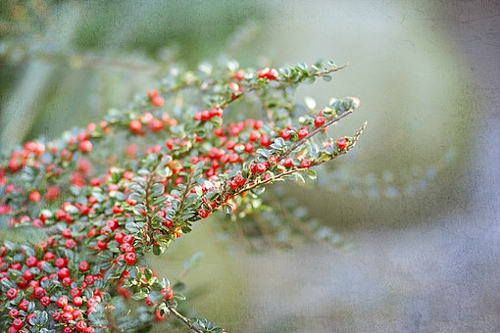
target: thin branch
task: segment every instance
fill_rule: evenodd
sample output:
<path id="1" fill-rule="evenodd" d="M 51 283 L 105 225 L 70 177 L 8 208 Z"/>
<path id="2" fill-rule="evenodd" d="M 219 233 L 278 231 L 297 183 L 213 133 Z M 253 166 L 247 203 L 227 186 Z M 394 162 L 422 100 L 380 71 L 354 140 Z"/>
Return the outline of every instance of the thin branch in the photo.
<path id="1" fill-rule="evenodd" d="M 336 72 L 345 68 L 349 66 L 349 62 L 348 62 L 343 65 L 338 67 L 336 66 L 331 68 L 331 69 L 324 71 L 318 72 L 313 74 L 313 76 L 319 77 L 325 75 L 335 72 Z"/>
<path id="2" fill-rule="evenodd" d="M 188 318 L 184 316 L 180 313 L 174 308 L 167 304 L 167 307 L 171 313 L 183 322 L 192 330 L 195 332 L 199 333 L 203 333 L 203 330 L 201 330 L 195 326 L 194 325 Z"/>
<path id="3" fill-rule="evenodd" d="M 350 114 L 354 112 L 353 111 L 352 109 L 345 112 L 341 115 L 334 118 L 326 122 L 321 126 L 317 128 L 311 132 L 306 136 L 298 141 L 283 154 L 279 157 L 278 161 L 280 161 L 284 159 L 290 155 L 293 151 L 310 139 L 310 138 L 326 128 L 331 125 L 339 121 Z"/>
<path id="4" fill-rule="evenodd" d="M 185 189 L 182 195 L 177 212 L 182 212 L 186 199 L 190 192 L 190 188 L 193 176 L 193 174 L 194 170 L 192 168 L 187 180 L 185 185 Z"/>
<path id="5" fill-rule="evenodd" d="M 270 183 L 276 180 L 292 174 L 310 169 L 310 167 L 306 168 L 302 168 L 298 168 L 290 169 L 275 176 L 265 179 L 258 183 L 254 183 L 247 187 L 245 187 L 238 191 L 234 193 L 231 197 L 235 197 L 243 193 L 265 184 Z M 329 160 L 333 160 L 346 153 L 354 147 L 360 136 L 366 127 L 368 122 L 364 122 L 362 126 L 356 133 L 346 149 L 339 151 L 339 153 L 335 155 L 330 156 Z M 319 127 L 319 128 L 309 134 L 308 137 L 317 133 L 323 127 Z M 352 109 L 341 116 L 334 119 L 334 120 L 338 120 L 342 117 L 347 116 L 348 112 L 352 113 Z M 326 161 L 316 161 L 318 162 L 313 162 L 311 166 L 319 165 Z M 296 148 L 295 146 L 292 150 Z"/>

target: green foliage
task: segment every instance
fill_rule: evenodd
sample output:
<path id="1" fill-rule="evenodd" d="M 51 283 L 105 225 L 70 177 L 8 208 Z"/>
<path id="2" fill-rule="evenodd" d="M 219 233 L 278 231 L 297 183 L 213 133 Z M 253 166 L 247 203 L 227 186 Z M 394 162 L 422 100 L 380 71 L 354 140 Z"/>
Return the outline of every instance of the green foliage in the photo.
<path id="1" fill-rule="evenodd" d="M 150 331 L 152 319 L 161 320 L 168 316 L 177 318 L 195 332 L 223 332 L 213 322 L 202 319 L 188 319 L 177 310 L 179 302 L 185 299 L 181 282 L 172 287 L 167 279 L 160 279 L 148 266 L 145 258 L 148 252 L 158 256 L 165 253 L 176 239 L 191 232 L 197 223 L 220 209 L 232 219 L 236 219 L 249 240 L 273 238 L 286 245 L 291 232 L 336 242 L 328 228 L 302 225 L 299 213 L 289 222 L 290 215 L 274 213 L 261 198 L 266 186 L 282 180 L 304 180 L 301 172 L 313 179 L 317 176 L 311 168 L 340 157 L 353 148 L 366 124 L 352 136 L 328 139 L 323 134 L 329 126 L 338 122 L 359 107 L 359 99 L 351 97 L 333 101 L 329 106 L 316 110 L 310 100 L 307 108 L 292 101 L 294 90 L 300 85 L 334 73 L 345 67 L 300 64 L 283 68 L 241 69 L 236 61 L 223 60 L 213 65 L 201 64 L 195 72 L 174 64 L 170 65 L 170 75 L 158 86 L 123 110 L 112 109 L 102 121 L 64 133 L 60 139 L 31 141 L 1 157 L 0 168 L 1 213 L 8 216 L 8 224 L 13 227 L 31 226 L 40 229 L 46 236 L 39 242 L 18 244 L 7 242 L 2 246 L 2 293 L 6 311 L 19 308 L 24 314 L 15 320 L 6 312 L 2 313 L 5 330 L 11 325 L 83 331 L 112 332 L 124 330 L 142 332 Z M 186 262 L 184 273 L 200 258 L 196 256 Z M 264 109 L 263 119 L 249 117 Z M 35 298 L 23 306 L 24 296 Z M 69 299 L 74 306 L 65 309 Z"/>

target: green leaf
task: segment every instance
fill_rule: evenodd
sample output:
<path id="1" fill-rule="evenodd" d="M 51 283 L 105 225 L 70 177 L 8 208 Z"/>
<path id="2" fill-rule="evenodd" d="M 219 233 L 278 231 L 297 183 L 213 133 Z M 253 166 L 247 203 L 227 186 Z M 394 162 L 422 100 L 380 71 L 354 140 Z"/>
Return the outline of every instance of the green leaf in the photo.
<path id="1" fill-rule="evenodd" d="M 296 173 L 295 175 L 297 179 L 298 180 L 302 182 L 303 183 L 305 183 L 305 179 L 304 178 L 300 173 Z"/>
<path id="2" fill-rule="evenodd" d="M 258 186 L 253 189 L 252 188 L 252 193 L 253 193 L 259 196 L 264 193 L 264 192 L 266 188 L 265 186 Z"/>
<path id="3" fill-rule="evenodd" d="M 159 197 L 154 199 L 153 201 L 153 205 L 155 206 L 159 206 L 160 205 L 169 199 L 167 198 L 169 197 L 162 195 L 164 196 L 159 196 Z"/>
<path id="4" fill-rule="evenodd" d="M 307 174 L 311 180 L 312 178 L 313 180 L 317 178 L 317 174 L 315 170 L 313 169 L 307 169 Z"/>
<path id="5" fill-rule="evenodd" d="M 223 208 L 223 213 L 228 214 L 228 215 L 233 213 L 233 208 L 229 205 L 224 205 Z"/>
<path id="6" fill-rule="evenodd" d="M 266 149 L 259 148 L 256 152 L 261 156 L 267 159 L 270 157 L 270 151 Z"/>
<path id="7" fill-rule="evenodd" d="M 332 76 L 330 75 L 323 75 L 322 78 L 324 81 L 328 82 L 332 81 Z"/>
<path id="8" fill-rule="evenodd" d="M 165 187 L 164 186 L 162 183 L 156 183 L 155 185 L 154 183 L 150 190 L 150 193 L 151 197 L 155 198 L 161 196 L 164 192 Z"/>
<path id="9" fill-rule="evenodd" d="M 185 271 L 186 271 L 197 268 L 199 264 L 199 263 L 203 256 L 203 252 L 196 252 L 192 257 L 184 262 L 183 267 Z"/>
<path id="10" fill-rule="evenodd" d="M 305 98 L 304 96 L 304 101 L 308 109 L 313 110 L 316 108 L 316 102 L 312 97 L 306 96 Z"/>

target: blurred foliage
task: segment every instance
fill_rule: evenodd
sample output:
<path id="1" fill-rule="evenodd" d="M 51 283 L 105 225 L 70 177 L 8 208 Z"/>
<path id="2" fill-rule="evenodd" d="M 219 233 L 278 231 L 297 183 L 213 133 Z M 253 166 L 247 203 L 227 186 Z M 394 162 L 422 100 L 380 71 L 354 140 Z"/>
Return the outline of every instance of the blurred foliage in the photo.
<path id="1" fill-rule="evenodd" d="M 238 43 L 245 40 L 245 34 L 252 31 L 255 23 L 264 18 L 264 13 L 258 2 L 252 1 L 199 3 L 195 6 L 188 2 L 137 1 L 91 1 L 8 1 L 0 3 L 0 79 L 0 93 L 3 111 L 0 116 L 3 147 L 42 135 L 53 136 L 72 126 L 98 119 L 111 107 L 124 107 L 134 94 L 144 92 L 152 81 L 164 76 L 164 66 L 174 58 L 192 67 L 201 61 L 231 50 L 237 52 Z M 9 96 L 21 98 L 23 102 L 9 108 Z M 237 29 L 242 26 L 249 28 L 244 31 Z"/>

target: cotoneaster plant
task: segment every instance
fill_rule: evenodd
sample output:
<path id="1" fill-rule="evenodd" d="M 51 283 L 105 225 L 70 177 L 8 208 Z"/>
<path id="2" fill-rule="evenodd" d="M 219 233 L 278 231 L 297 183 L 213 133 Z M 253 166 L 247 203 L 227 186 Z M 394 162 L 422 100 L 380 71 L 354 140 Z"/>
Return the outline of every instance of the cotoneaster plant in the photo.
<path id="1" fill-rule="evenodd" d="M 354 111 L 361 104 L 357 98 L 333 99 L 330 105 L 317 109 L 309 108 L 295 102 L 293 96 L 297 86 L 320 79 L 330 81 L 333 74 L 346 66 L 337 67 L 332 63 L 301 64 L 282 68 L 242 69 L 234 60 L 215 65 L 201 64 L 196 72 L 174 65 L 159 86 L 149 91 L 124 110 L 111 110 L 104 120 L 63 134 L 61 138 L 52 141 L 38 140 L 27 142 L 21 147 L 3 155 L 0 161 L 0 213 L 11 227 L 36 228 L 36 238 L 22 243 L 4 241 L 0 247 L 0 332 L 147 332 L 157 321 L 176 320 L 194 332 L 223 332 L 222 328 L 203 318 L 187 318 L 177 309 L 184 296 L 167 279 L 156 275 L 144 260 L 147 254 L 163 255 L 179 237 L 186 237 L 196 225 L 220 210 L 237 219 L 249 216 L 263 205 L 261 195 L 266 185 L 279 181 L 301 179 L 304 173 L 314 178 L 314 167 L 337 158 L 353 148 L 367 123 L 351 136 L 327 137 L 327 129 Z"/>

